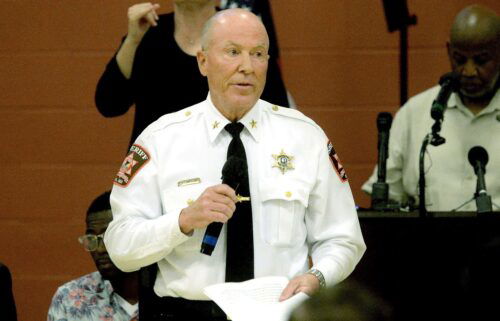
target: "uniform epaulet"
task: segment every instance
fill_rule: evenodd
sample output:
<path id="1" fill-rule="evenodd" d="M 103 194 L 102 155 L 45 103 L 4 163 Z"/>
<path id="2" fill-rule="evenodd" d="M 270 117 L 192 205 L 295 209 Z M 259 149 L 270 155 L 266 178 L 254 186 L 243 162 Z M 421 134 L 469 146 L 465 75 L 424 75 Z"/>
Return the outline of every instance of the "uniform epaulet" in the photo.
<path id="1" fill-rule="evenodd" d="M 283 107 L 276 105 L 270 105 L 269 107 L 269 111 L 274 114 L 283 116 L 303 121 L 308 123 L 314 126 L 314 127 L 318 127 L 318 126 L 313 120 L 306 116 L 301 112 L 295 109 Z"/>
<path id="2" fill-rule="evenodd" d="M 152 133 L 170 126 L 171 125 L 184 122 L 192 118 L 195 113 L 196 113 L 198 109 L 195 104 L 195 106 L 191 106 L 178 111 L 161 116 L 158 120 L 154 122 L 149 126 L 147 127 L 146 132 Z"/>

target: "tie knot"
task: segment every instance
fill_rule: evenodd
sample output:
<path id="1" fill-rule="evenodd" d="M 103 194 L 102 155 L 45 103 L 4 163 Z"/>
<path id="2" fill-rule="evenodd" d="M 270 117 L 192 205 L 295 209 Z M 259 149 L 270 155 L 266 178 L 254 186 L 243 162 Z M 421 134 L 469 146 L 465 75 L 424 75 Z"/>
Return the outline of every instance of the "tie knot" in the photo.
<path id="1" fill-rule="evenodd" d="M 233 138 L 238 137 L 239 137 L 239 135 L 243 129 L 244 127 L 242 123 L 236 122 L 238 123 L 230 123 L 225 126 L 225 130 L 229 132 L 232 136 Z"/>

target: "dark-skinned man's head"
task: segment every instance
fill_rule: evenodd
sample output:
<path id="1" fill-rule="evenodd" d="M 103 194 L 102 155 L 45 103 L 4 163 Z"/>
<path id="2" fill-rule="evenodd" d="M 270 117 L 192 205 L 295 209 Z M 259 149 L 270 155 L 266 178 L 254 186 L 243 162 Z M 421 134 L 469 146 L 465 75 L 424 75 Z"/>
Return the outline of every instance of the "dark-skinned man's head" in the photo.
<path id="1" fill-rule="evenodd" d="M 96 267 L 104 279 L 110 280 L 117 277 L 123 273 L 112 262 L 107 251 L 102 238 L 109 224 L 112 220 L 112 214 L 110 204 L 110 192 L 105 192 L 97 197 L 88 208 L 86 218 L 86 228 L 85 235 L 79 239 L 87 251 L 89 251 L 96 266 Z"/>
<path id="2" fill-rule="evenodd" d="M 463 99 L 472 101 L 486 99 L 491 99 L 497 90 L 499 81 L 500 55 L 500 20 L 497 14 L 493 11 L 487 8 L 477 5 L 473 5 L 465 8 L 459 12 L 455 19 L 451 29 L 449 43 L 447 44 L 449 56 L 453 71 L 457 72 L 460 76 L 460 94 Z"/>

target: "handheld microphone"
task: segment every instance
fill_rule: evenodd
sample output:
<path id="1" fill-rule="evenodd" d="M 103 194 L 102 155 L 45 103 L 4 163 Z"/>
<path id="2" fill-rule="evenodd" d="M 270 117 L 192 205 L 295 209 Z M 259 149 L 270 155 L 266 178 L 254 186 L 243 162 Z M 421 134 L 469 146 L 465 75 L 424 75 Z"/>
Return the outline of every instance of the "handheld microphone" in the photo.
<path id="1" fill-rule="evenodd" d="M 447 102 L 452 92 L 456 91 L 459 86 L 459 79 L 460 75 L 454 72 L 450 72 L 445 74 L 440 78 L 439 83 L 442 86 L 435 100 L 433 101 L 431 109 L 431 115 L 432 119 L 437 120 L 443 120 L 443 114 L 447 106 Z"/>
<path id="2" fill-rule="evenodd" d="M 471 165 L 473 166 L 475 174 L 477 175 L 477 183 L 475 197 L 476 201 L 477 213 L 479 214 L 484 213 L 488 213 L 492 212 L 492 207 L 491 198 L 488 194 L 487 196 L 485 180 L 484 176 L 486 172 L 486 165 L 489 159 L 487 151 L 483 147 L 479 146 L 475 146 L 470 149 L 468 155 L 468 159 Z"/>
<path id="3" fill-rule="evenodd" d="M 372 208 L 376 210 L 383 210 L 387 207 L 389 190 L 388 184 L 386 182 L 386 163 L 388 156 L 388 152 L 389 134 L 392 123 L 392 115 L 387 112 L 380 112 L 377 117 L 378 141 L 378 160 L 377 169 L 378 177 L 377 182 L 372 185 Z"/>
<path id="4" fill-rule="evenodd" d="M 246 168 L 247 164 L 245 160 L 234 156 L 230 156 L 227 160 L 223 167 L 222 172 L 222 183 L 228 185 L 232 188 L 236 190 L 237 186 L 245 179 L 248 172 Z M 218 222 L 211 222 L 207 227 L 202 242 L 200 252 L 210 256 L 215 248 L 222 228 L 224 223 Z"/>

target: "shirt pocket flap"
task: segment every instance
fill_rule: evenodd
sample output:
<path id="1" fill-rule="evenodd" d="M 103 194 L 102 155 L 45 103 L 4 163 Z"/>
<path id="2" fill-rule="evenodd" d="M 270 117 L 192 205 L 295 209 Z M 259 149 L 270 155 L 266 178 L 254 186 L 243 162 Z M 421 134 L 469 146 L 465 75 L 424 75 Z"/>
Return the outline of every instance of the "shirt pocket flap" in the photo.
<path id="1" fill-rule="evenodd" d="M 273 246 L 288 247 L 303 243 L 305 239 L 304 215 L 307 207 L 309 194 L 306 186 L 301 187 L 301 181 L 283 180 L 268 180 L 260 184 L 261 210 L 261 219 L 263 223 L 261 231 L 264 241 Z"/>
<path id="2" fill-rule="evenodd" d="M 307 207 L 308 203 L 309 194 L 305 187 L 301 187 L 296 183 L 288 182 L 284 182 L 263 182 L 260 187 L 260 191 L 261 201 L 264 202 L 271 200 L 277 200 L 296 201 L 300 202 L 302 206 Z"/>

